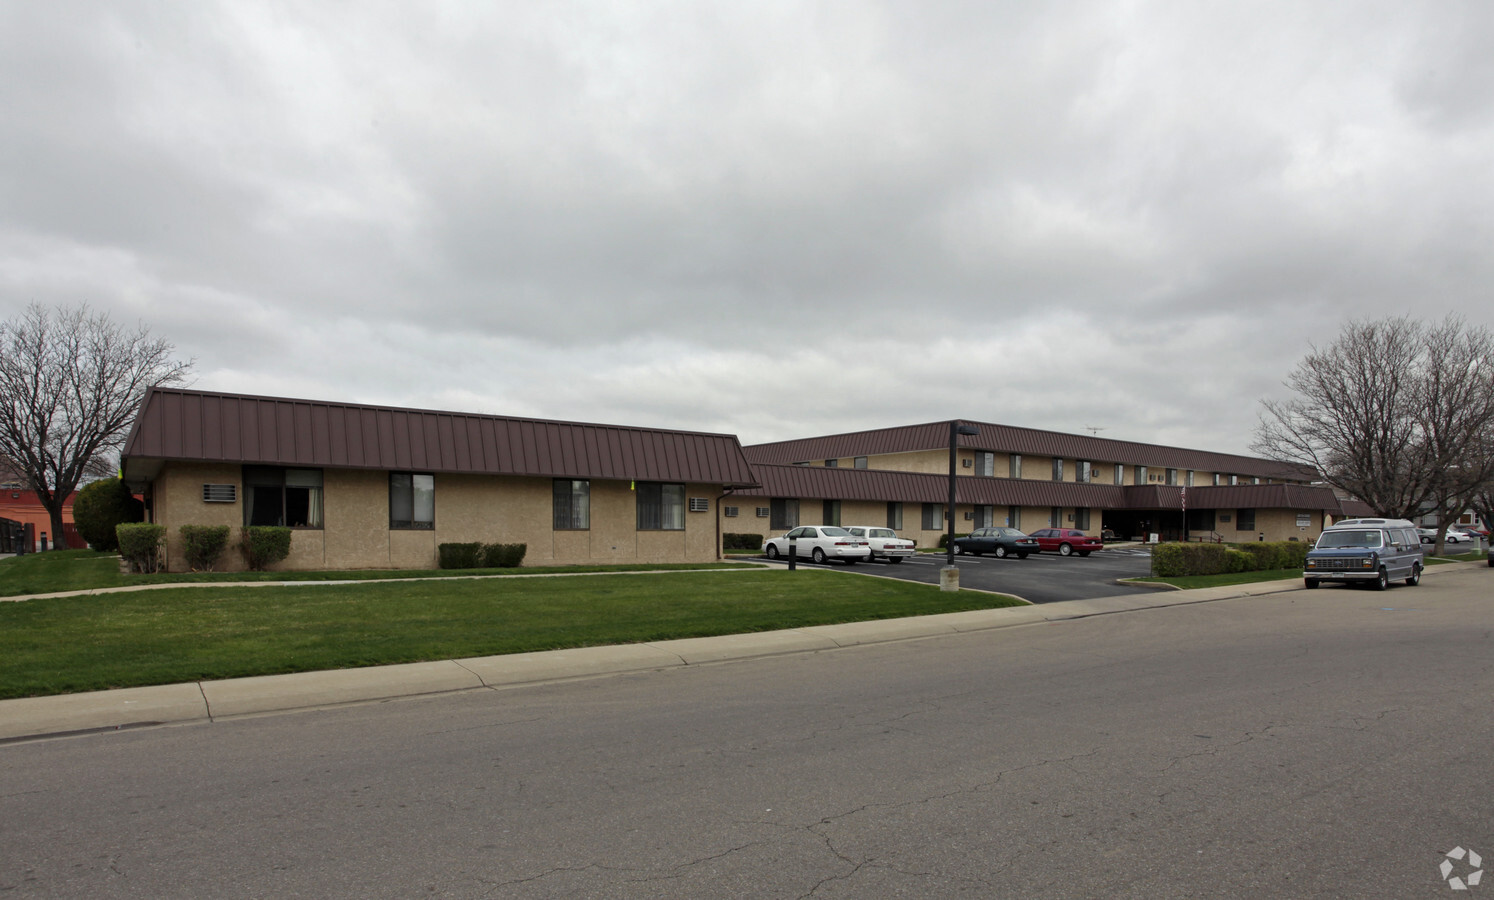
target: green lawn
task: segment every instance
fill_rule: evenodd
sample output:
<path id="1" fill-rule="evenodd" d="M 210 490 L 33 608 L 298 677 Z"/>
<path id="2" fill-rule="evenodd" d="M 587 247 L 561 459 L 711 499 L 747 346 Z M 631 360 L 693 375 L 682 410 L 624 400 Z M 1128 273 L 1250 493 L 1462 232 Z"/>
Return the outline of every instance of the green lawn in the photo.
<path id="1" fill-rule="evenodd" d="M 194 587 L 0 603 L 0 699 L 111 688 L 734 633 L 1018 605 L 1022 601 L 973 591 L 945 593 L 932 586 L 831 571 L 752 570 L 648 575 L 594 574 L 568 578 L 507 578 L 476 580 L 413 579 L 386 584 L 241 587 Z"/>
<path id="2" fill-rule="evenodd" d="M 350 571 L 190 573 L 120 574 L 118 557 L 87 550 L 69 550 L 32 554 L 0 561 L 0 597 L 128 586 L 144 584 L 237 582 L 328 581 L 384 579 L 448 578 L 465 575 L 525 575 L 561 572 L 569 573 L 715 569 L 748 567 L 743 563 L 660 564 L 482 569 L 456 571 L 431 569 Z"/>

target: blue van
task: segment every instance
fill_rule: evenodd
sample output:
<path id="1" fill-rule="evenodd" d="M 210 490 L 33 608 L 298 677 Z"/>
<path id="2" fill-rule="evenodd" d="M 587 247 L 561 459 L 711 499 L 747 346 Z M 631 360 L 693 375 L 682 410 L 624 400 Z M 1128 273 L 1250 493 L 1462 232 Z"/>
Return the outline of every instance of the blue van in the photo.
<path id="1" fill-rule="evenodd" d="M 1385 590 L 1392 580 L 1404 580 L 1410 587 L 1419 584 L 1425 563 L 1422 545 L 1414 523 L 1404 519 L 1362 518 L 1345 520 L 1326 528 L 1306 557 L 1304 575 L 1306 589 L 1317 588 L 1322 581 L 1333 581 L 1371 585 L 1377 590 Z"/>

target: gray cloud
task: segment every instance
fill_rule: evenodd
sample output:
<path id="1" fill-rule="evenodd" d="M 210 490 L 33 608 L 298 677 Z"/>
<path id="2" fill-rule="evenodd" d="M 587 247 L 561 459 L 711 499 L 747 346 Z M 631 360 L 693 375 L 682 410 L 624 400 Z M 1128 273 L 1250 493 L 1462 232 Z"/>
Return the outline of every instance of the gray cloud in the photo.
<path id="1" fill-rule="evenodd" d="M 1327 342 L 1347 318 L 1457 310 L 1488 326 L 1494 126 L 1487 101 L 1494 16 L 1482 3 L 866 3 L 510 5 L 472 10 L 469 4 L 6 4 L 0 17 L 0 318 L 33 302 L 89 302 L 125 320 L 143 319 L 198 361 L 200 387 L 733 432 L 750 442 L 956 416 L 1245 453 L 1261 396 L 1272 395 L 1311 341 Z M 805 399 L 790 393 L 806 380 L 824 386 Z"/>

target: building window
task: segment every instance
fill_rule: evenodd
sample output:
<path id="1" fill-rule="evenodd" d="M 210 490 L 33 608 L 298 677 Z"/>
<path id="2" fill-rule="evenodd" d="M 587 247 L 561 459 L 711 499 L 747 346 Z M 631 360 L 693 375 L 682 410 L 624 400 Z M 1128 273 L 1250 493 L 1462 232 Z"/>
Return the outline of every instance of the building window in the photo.
<path id="1" fill-rule="evenodd" d="M 1055 457 L 1052 461 L 1052 481 L 1063 481 L 1064 469 L 1063 459 Z"/>
<path id="2" fill-rule="evenodd" d="M 1015 479 L 1020 479 L 1022 476 L 1022 458 L 1020 454 L 1011 454 L 1009 462 L 1009 477 Z"/>
<path id="3" fill-rule="evenodd" d="M 553 529 L 558 531 L 567 530 L 589 530 L 589 480 L 553 479 Z"/>
<path id="4" fill-rule="evenodd" d="M 762 507 L 755 507 L 755 516 L 759 518 L 770 517 L 770 508 Z"/>
<path id="5" fill-rule="evenodd" d="M 1256 513 L 1255 509 L 1238 509 L 1236 516 L 1236 530 L 1241 531 L 1256 531 Z"/>
<path id="6" fill-rule="evenodd" d="M 1124 485 L 1124 464 L 1116 463 L 1114 467 L 1113 483 L 1116 485 Z"/>
<path id="7" fill-rule="evenodd" d="M 826 459 L 824 462 L 825 467 L 829 468 L 833 468 L 838 467 L 838 459 Z"/>
<path id="8" fill-rule="evenodd" d="M 857 469 L 868 469 L 868 458 L 865 456 L 856 456 L 853 461 L 853 467 Z"/>
<path id="9" fill-rule="evenodd" d="M 1062 527 L 1062 508 L 1054 506 L 1050 508 L 1050 514 L 1048 524 L 1049 527 Z"/>
<path id="10" fill-rule="evenodd" d="M 1006 525 L 1021 530 L 1021 506 L 1011 505 L 1009 508 Z"/>
<path id="11" fill-rule="evenodd" d="M 637 509 L 637 529 L 642 531 L 653 530 L 683 530 L 685 526 L 685 486 L 681 484 L 649 482 L 638 482 L 635 486 Z"/>
<path id="12" fill-rule="evenodd" d="M 897 531 L 903 528 L 903 504 L 900 502 L 887 502 L 887 527 Z"/>
<path id="13" fill-rule="evenodd" d="M 389 526 L 391 530 L 410 529 L 430 530 L 434 528 L 434 475 L 428 474 L 390 472 L 389 480 Z"/>
<path id="14" fill-rule="evenodd" d="M 983 476 L 994 476 L 994 465 L 995 455 L 993 452 L 981 451 L 976 451 L 976 458 L 977 474 Z"/>
<path id="15" fill-rule="evenodd" d="M 1178 470 L 1175 468 L 1168 468 L 1166 471 L 1166 475 L 1165 484 L 1172 486 L 1176 486 L 1178 483 Z"/>
<path id="16" fill-rule="evenodd" d="M 245 526 L 283 526 L 318 529 L 323 526 L 323 474 L 321 469 L 301 469 L 265 466 L 243 466 L 243 478 L 245 490 L 244 519 Z"/>
<path id="17" fill-rule="evenodd" d="M 1238 485 L 1239 481 L 1239 477 L 1233 474 L 1228 476 L 1228 481 L 1229 485 L 1233 486 Z"/>
<path id="18" fill-rule="evenodd" d="M 1076 460 L 1075 469 L 1075 480 L 1079 483 L 1089 483 L 1092 479 L 1092 469 L 1090 461 L 1084 460 Z"/>
<path id="19" fill-rule="evenodd" d="M 739 508 L 734 506 L 727 506 L 723 507 L 723 517 L 738 517 L 739 512 Z"/>
<path id="20" fill-rule="evenodd" d="M 1222 484 L 1221 477 L 1220 473 L 1213 473 L 1212 478 L 1212 484 L 1215 486 L 1219 486 Z"/>
<path id="21" fill-rule="evenodd" d="M 923 503 L 922 508 L 922 529 L 926 531 L 940 531 L 944 529 L 944 505 L 935 503 Z"/>
<path id="22" fill-rule="evenodd" d="M 989 527 L 994 525 L 994 507 L 990 505 L 977 505 L 974 510 L 975 516 L 974 528 Z"/>
<path id="23" fill-rule="evenodd" d="M 822 504 L 822 524 L 827 525 L 840 526 L 840 501 L 836 500 L 824 500 Z"/>
<path id="24" fill-rule="evenodd" d="M 1147 467 L 1140 465 L 1136 465 L 1133 472 L 1134 477 L 1133 484 L 1138 485 L 1146 484 L 1148 480 Z"/>
<path id="25" fill-rule="evenodd" d="M 799 501 L 795 499 L 785 499 L 775 498 L 770 500 L 771 516 L 770 527 L 774 529 L 789 529 L 797 527 L 799 523 Z"/>
<path id="26" fill-rule="evenodd" d="M 1090 528 L 1090 510 L 1087 508 L 1075 508 L 1074 515 L 1074 527 L 1086 531 Z"/>

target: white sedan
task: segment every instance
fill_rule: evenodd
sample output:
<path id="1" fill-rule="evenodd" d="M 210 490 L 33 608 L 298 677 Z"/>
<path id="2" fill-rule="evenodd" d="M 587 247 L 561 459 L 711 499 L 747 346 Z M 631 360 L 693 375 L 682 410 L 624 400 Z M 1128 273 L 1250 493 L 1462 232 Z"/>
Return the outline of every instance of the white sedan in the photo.
<path id="1" fill-rule="evenodd" d="M 903 559 L 915 555 L 916 548 L 913 541 L 901 538 L 891 528 L 870 526 L 846 526 L 846 530 L 852 535 L 868 540 L 870 552 L 869 560 L 874 560 L 879 557 L 884 558 L 893 563 L 900 563 Z"/>
<path id="2" fill-rule="evenodd" d="M 815 563 L 824 563 L 828 559 L 839 559 L 850 565 L 870 558 L 870 548 L 867 540 L 853 535 L 845 529 L 834 526 L 800 526 L 779 537 L 772 538 L 765 542 L 764 551 L 770 560 L 788 556 L 792 548 L 796 557 L 810 556 Z"/>

